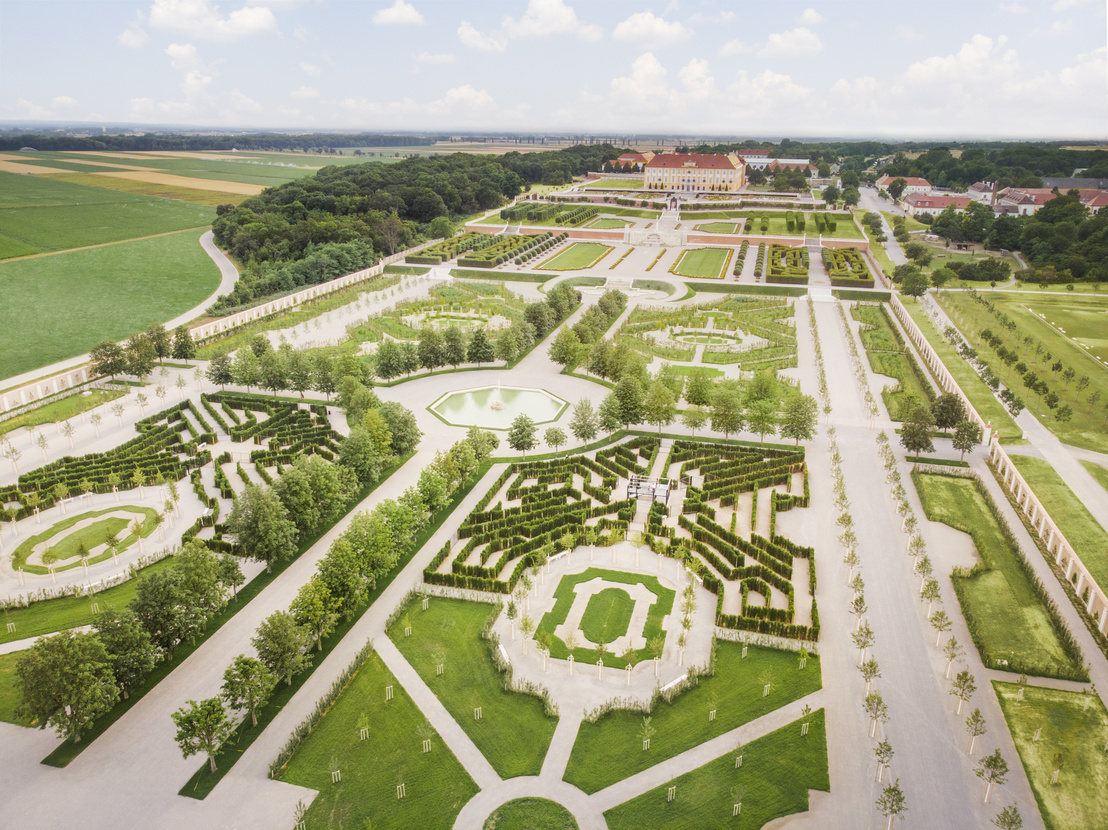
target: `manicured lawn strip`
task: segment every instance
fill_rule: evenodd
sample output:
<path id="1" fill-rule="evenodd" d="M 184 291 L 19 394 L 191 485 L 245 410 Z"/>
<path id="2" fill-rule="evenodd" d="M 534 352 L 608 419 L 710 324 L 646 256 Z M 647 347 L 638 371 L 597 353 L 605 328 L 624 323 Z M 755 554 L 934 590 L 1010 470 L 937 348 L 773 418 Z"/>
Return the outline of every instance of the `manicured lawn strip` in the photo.
<path id="1" fill-rule="evenodd" d="M 1108 789 L 1108 755 L 1102 750 L 1108 742 L 1108 713 L 1096 694 L 1049 689 L 1031 685 L 1025 688 L 1022 702 L 1017 701 L 1018 684 L 993 681 L 993 686 L 1046 827 L 1050 830 L 1104 826 L 1104 794 Z M 1058 785 L 1051 785 L 1054 755 L 1060 752 L 1064 759 Z M 1035 730 L 1042 728 L 1040 740 L 1034 740 Z"/>
<path id="2" fill-rule="evenodd" d="M 744 746 L 742 768 L 735 770 L 732 752 L 604 813 L 610 830 L 637 830 L 648 827 L 655 830 L 713 827 L 759 828 L 775 818 L 806 811 L 809 806 L 809 789 L 830 792 L 824 709 L 811 713 L 808 734 L 802 737 L 800 721 L 787 725 Z M 744 787 L 741 815 L 732 819 L 734 801 L 731 790 L 733 786 Z M 666 801 L 669 786 L 676 786 L 676 800 Z"/>
<path id="3" fill-rule="evenodd" d="M 686 277 L 699 278 L 718 279 L 723 276 L 723 270 L 728 260 L 729 249 L 719 248 L 699 248 L 685 251 L 671 270 L 674 274 Z"/>
<path id="4" fill-rule="evenodd" d="M 1014 421 L 1007 410 L 977 373 L 944 338 L 914 298 L 901 297 L 903 305 L 978 413 L 999 433 L 1002 442 L 1022 438 L 1023 430 Z"/>
<path id="5" fill-rule="evenodd" d="M 872 327 L 860 330 L 861 340 L 873 371 L 893 378 L 899 381 L 900 390 L 883 389 L 882 396 L 890 417 L 893 421 L 904 421 L 910 402 L 929 402 L 931 389 L 914 369 L 905 347 L 901 346 L 896 339 L 889 321 L 878 306 L 855 304 L 851 310 L 851 315 L 865 326 Z"/>
<path id="6" fill-rule="evenodd" d="M 219 285 L 219 270 L 198 244 L 202 231 L 188 231 L 166 236 L 0 263 L 0 283 L 4 288 L 4 302 L 0 304 L 0 352 L 4 357 L 0 371 L 6 378 L 86 352 L 104 339 L 121 340 L 156 323 L 163 323 L 204 300 Z"/>
<path id="7" fill-rule="evenodd" d="M 737 233 L 737 224 L 725 222 L 710 222 L 697 225 L 693 228 L 696 232 L 709 233 L 734 234 Z"/>
<path id="8" fill-rule="evenodd" d="M 863 224 L 863 228 L 865 236 L 869 243 L 869 250 L 885 273 L 890 279 L 895 269 L 895 266 L 888 254 L 883 243 L 876 241 L 875 235 L 870 231 L 869 227 Z"/>
<path id="9" fill-rule="evenodd" d="M 449 829 L 464 805 L 479 789 L 435 731 L 426 733 L 433 747 L 429 753 L 422 753 L 424 717 L 376 653 L 370 655 L 328 712 L 281 771 L 280 780 L 320 791 L 303 818 L 307 829 L 379 827 L 413 827 Z M 369 720 L 369 738 L 361 741 L 359 723 L 363 717 Z M 394 686 L 394 700 L 385 703 L 384 688 Z M 341 782 L 333 784 L 330 775 L 333 768 L 341 772 Z M 398 783 L 405 785 L 405 799 L 395 797 Z"/>
<path id="10" fill-rule="evenodd" d="M 586 226 L 589 228 L 598 229 L 622 229 L 628 227 L 629 223 L 625 220 L 612 218 L 604 218 L 603 217 L 595 220 Z"/>
<path id="11" fill-rule="evenodd" d="M 1108 469 L 1101 465 L 1091 461 L 1081 461 L 1082 466 L 1108 491 Z"/>
<path id="12" fill-rule="evenodd" d="M 581 630 L 587 640 L 594 643 L 610 643 L 626 633 L 635 606 L 626 591 L 616 588 L 607 588 L 590 597 L 581 621 Z"/>
<path id="13" fill-rule="evenodd" d="M 491 614 L 498 613 L 494 606 L 445 598 L 433 597 L 426 612 L 414 605 L 386 633 L 502 778 L 538 775 L 557 724 L 557 718 L 545 715 L 543 701 L 535 696 L 503 690 L 503 677 L 493 663 L 489 653 L 490 643 L 480 636 Z M 444 674 L 437 675 L 435 653 L 442 651 Z M 482 707 L 482 720 L 476 721 L 473 710 Z M 412 637 L 403 636 L 406 624 L 412 627 Z"/>
<path id="14" fill-rule="evenodd" d="M 587 189 L 611 189 L 630 190 L 643 188 L 644 184 L 643 180 L 633 179 L 598 179 L 584 182 L 581 186 Z"/>
<path id="15" fill-rule="evenodd" d="M 88 597 L 71 596 L 38 601 L 25 608 L 7 609 L 0 612 L 0 621 L 5 622 L 5 628 L 0 631 L 0 643 L 16 641 L 68 629 L 92 624 L 94 617 L 91 607 L 93 602 L 98 603 L 101 611 L 111 608 L 122 609 L 136 596 L 137 578 L 123 583 Z M 172 556 L 141 569 L 140 576 L 150 574 L 168 567 L 172 564 Z M 16 623 L 16 632 L 9 634 L 6 630 L 6 623 Z"/>
<path id="16" fill-rule="evenodd" d="M 591 794 L 815 691 L 821 687 L 820 662 L 815 656 L 809 656 L 807 668 L 800 671 L 797 654 L 751 645 L 746 660 L 741 658 L 742 644 L 716 641 L 716 675 L 701 678 L 699 684 L 680 694 L 671 705 L 660 699 L 652 714 L 652 725 L 655 729 L 649 750 L 643 752 L 640 731 L 643 715 L 637 712 L 613 711 L 603 716 L 595 723 L 582 723 L 563 779 Z M 763 687 L 771 676 L 772 688 L 768 697 L 763 697 Z M 708 713 L 713 707 L 718 711 L 715 721 L 708 721 Z"/>
<path id="17" fill-rule="evenodd" d="M 456 278 L 471 280 L 479 280 L 483 282 L 494 281 L 514 281 L 536 283 L 544 283 L 553 277 L 547 275 L 504 271 L 490 269 L 486 271 L 474 269 L 463 269 L 451 268 L 450 275 Z"/>
<path id="18" fill-rule="evenodd" d="M 80 393 L 73 394 L 41 407 L 36 408 L 16 417 L 0 422 L 0 435 L 17 429 L 67 420 L 77 415 L 95 408 L 125 395 L 125 390 L 116 388 L 92 389 L 87 396 Z"/>
<path id="19" fill-rule="evenodd" d="M 471 481 L 457 491 L 449 503 L 433 516 L 430 523 L 417 535 L 409 553 L 401 558 L 391 572 L 379 580 L 362 605 L 355 610 L 349 619 L 341 619 L 333 632 L 323 641 L 323 648 L 312 652 L 315 657 L 310 667 L 304 672 L 293 677 L 292 684 L 279 684 L 273 696 L 266 706 L 257 711 L 258 724 L 254 728 L 247 719 L 240 723 L 233 738 L 217 757 L 218 770 L 212 774 L 208 763 L 204 763 L 180 791 L 180 795 L 202 799 L 206 797 L 279 712 L 290 700 L 352 628 L 365 611 L 373 604 L 440 526 L 490 466 L 483 462 Z M 364 491 L 357 497 L 355 504 L 360 503 L 408 459 L 410 455 L 387 471 L 379 484 Z"/>
<path id="20" fill-rule="evenodd" d="M 1108 585 L 1108 534 L 1048 462 L 1032 456 L 1012 455 L 1011 459 L 1062 532 L 1100 585 Z"/>
<path id="21" fill-rule="evenodd" d="M 57 572 L 81 566 L 81 561 L 65 562 L 79 554 L 79 545 L 83 542 L 87 551 L 104 544 L 109 530 L 119 538 L 119 551 L 125 550 L 139 538 L 128 530 L 135 518 L 126 519 L 114 518 L 100 520 L 62 538 L 48 549 L 55 557 Z M 49 568 L 40 565 L 26 564 L 26 560 L 33 550 L 34 546 L 81 521 L 121 510 L 144 515 L 140 535 L 146 539 L 157 526 L 156 511 L 151 508 L 128 505 L 121 505 L 116 507 L 76 514 L 53 524 L 41 533 L 29 538 L 20 544 L 12 555 L 13 568 L 23 568 L 27 573 L 48 574 Z M 106 548 L 96 555 L 88 557 L 90 564 L 105 560 L 112 555 Z"/>
<path id="22" fill-rule="evenodd" d="M 555 605 L 538 623 L 536 633 L 545 632 L 552 635 L 551 658 L 567 660 L 569 652 L 561 638 L 554 636 L 555 628 L 564 623 L 576 597 L 574 589 L 578 584 L 601 578 L 609 582 L 632 585 L 642 584 L 658 598 L 649 608 L 643 632 L 631 632 L 636 638 L 641 633 L 647 641 L 659 634 L 668 634 L 661 628 L 662 618 L 671 613 L 676 595 L 674 591 L 662 586 L 655 576 L 627 573 L 590 567 L 585 572 L 563 576 L 554 592 Z M 582 644 L 573 651 L 575 661 L 593 663 L 597 658 L 597 652 L 587 644 Z M 621 656 L 609 653 L 605 659 L 605 665 L 623 669 L 627 663 Z M 648 649 L 638 649 L 631 659 L 633 664 L 650 657 Z M 588 605 L 581 624 L 583 631 L 588 615 Z"/>
<path id="23" fill-rule="evenodd" d="M 483 826 L 483 830 L 578 830 L 578 824 L 568 810 L 555 802 L 539 798 L 520 798 L 506 803 L 497 808 L 488 818 Z"/>
<path id="24" fill-rule="evenodd" d="M 1108 368 L 1097 359 L 1108 359 L 1108 339 L 1103 336 L 1108 298 L 1088 296 L 1028 295 L 985 291 L 986 298 L 1015 323 L 1015 331 L 1009 331 L 980 303 L 963 292 L 942 292 L 937 299 L 956 321 L 963 334 L 990 364 L 1001 379 L 1025 402 L 1027 409 L 1066 444 L 1108 453 L 1108 432 L 1105 428 L 1104 399 L 1108 398 Z M 1020 359 L 1060 397 L 1060 403 L 1072 407 L 1072 418 L 1061 422 L 1039 396 L 1027 388 L 1015 372 L 1004 366 L 993 349 L 980 338 L 980 332 L 987 328 L 1002 338 L 1006 348 L 1017 353 Z M 1058 361 L 1075 371 L 1077 378 L 1087 375 L 1090 379 L 1089 387 L 1078 395 L 1075 383 L 1067 383 L 1051 371 L 1051 363 Z M 1023 343 L 1027 335 L 1039 341 L 1052 358 L 1050 362 Z M 1090 397 L 1099 390 L 1102 401 L 1094 406 L 1089 404 Z M 1089 345 L 1088 350 L 1074 342 L 1071 337 Z M 1054 326 L 1066 330 L 1063 335 Z"/>
<path id="25" fill-rule="evenodd" d="M 972 636 L 984 663 L 989 667 L 1041 676 L 1087 679 L 1083 668 L 1068 657 L 1060 634 L 1019 559 L 1020 554 L 1009 545 L 974 479 L 913 471 L 912 476 L 928 519 L 941 522 L 971 535 L 981 559 L 979 569 L 971 576 L 952 575 L 952 581 Z M 1008 667 L 998 665 L 997 660 L 1008 660 Z"/>
<path id="26" fill-rule="evenodd" d="M 881 215 L 884 217 L 890 228 L 895 227 L 894 223 L 894 219 L 899 218 L 904 220 L 906 230 L 910 232 L 915 231 L 929 231 L 931 227 L 909 216 L 898 216 L 890 212 L 881 211 Z"/>
<path id="27" fill-rule="evenodd" d="M 14 711 L 21 701 L 21 694 L 15 669 L 17 664 L 24 654 L 24 651 L 17 651 L 6 654 L 0 655 L 0 721 L 6 722 L 22 726 L 31 727 L 30 723 L 17 717 Z"/>
<path id="28" fill-rule="evenodd" d="M 299 540 L 297 556 L 274 565 L 272 572 L 263 572 L 241 588 L 220 613 L 210 620 L 207 627 L 196 640 L 175 646 L 173 661 L 165 661 L 158 665 L 128 699 L 120 700 L 113 709 L 96 721 L 85 734 L 79 744 L 64 742 L 42 761 L 49 766 L 64 767 L 77 756 L 171 672 L 179 666 L 242 608 L 250 602 L 326 532 L 328 527 L 315 536 Z M 385 469 L 378 483 L 362 490 L 351 502 L 351 511 L 409 459 L 410 455 L 402 458 L 393 466 Z M 294 677 L 294 687 L 298 687 L 298 678 L 307 678 L 307 673 Z M 258 711 L 259 726 L 263 727 L 262 710 Z M 224 770 L 216 773 L 219 779 Z M 206 761 L 203 769 L 209 769 Z M 323 649 L 329 648 L 326 642 Z"/>
<path id="29" fill-rule="evenodd" d="M 593 266 L 614 249 L 612 246 L 589 242 L 574 242 L 570 247 L 555 256 L 536 266 L 536 270 L 557 271 L 579 270 Z"/>
<path id="30" fill-rule="evenodd" d="M 769 285 L 743 285 L 732 283 L 686 282 L 687 288 L 698 293 L 737 294 L 783 296 L 802 296 L 808 293 L 807 287 L 803 286 Z"/>

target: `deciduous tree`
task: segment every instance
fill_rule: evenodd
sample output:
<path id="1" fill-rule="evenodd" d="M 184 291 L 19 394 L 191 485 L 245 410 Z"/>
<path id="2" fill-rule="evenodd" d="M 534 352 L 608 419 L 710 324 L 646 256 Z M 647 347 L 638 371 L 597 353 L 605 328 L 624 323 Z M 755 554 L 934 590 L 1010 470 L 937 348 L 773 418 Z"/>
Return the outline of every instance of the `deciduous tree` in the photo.
<path id="1" fill-rule="evenodd" d="M 220 698 L 214 697 L 199 702 L 192 700 L 187 701 L 185 706 L 175 712 L 171 716 L 177 728 L 176 740 L 185 758 L 201 752 L 207 755 L 212 773 L 217 770 L 215 758 L 222 746 L 233 734 L 234 726 L 228 716 Z"/>

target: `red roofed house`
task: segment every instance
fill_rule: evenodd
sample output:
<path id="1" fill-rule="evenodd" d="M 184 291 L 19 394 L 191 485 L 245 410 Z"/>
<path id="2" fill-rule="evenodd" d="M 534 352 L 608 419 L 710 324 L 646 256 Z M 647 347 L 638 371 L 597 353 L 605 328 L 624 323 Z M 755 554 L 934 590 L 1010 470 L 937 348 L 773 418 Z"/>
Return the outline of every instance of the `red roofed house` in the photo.
<path id="1" fill-rule="evenodd" d="M 906 185 L 902 195 L 906 196 L 913 193 L 930 194 L 932 186 L 927 180 L 919 177 L 903 176 L 891 176 L 885 175 L 876 180 L 876 187 L 887 189 L 892 182 L 899 178 L 904 180 Z"/>
<path id="2" fill-rule="evenodd" d="M 974 200 L 969 197 L 929 195 L 913 193 L 904 198 L 905 209 L 913 217 L 923 214 L 937 216 L 950 205 L 954 205 L 956 211 L 964 211 L 969 204 Z"/>
<path id="3" fill-rule="evenodd" d="M 734 154 L 687 154 L 666 153 L 654 155 L 644 166 L 644 183 L 646 188 L 673 192 L 692 193 L 704 191 L 727 192 L 737 192 L 745 182 L 745 166 L 742 159 Z"/>
<path id="4" fill-rule="evenodd" d="M 1091 215 L 1096 215 L 1103 210 L 1108 207 L 1108 191 L 1099 191 L 1096 195 L 1081 199 L 1089 210 Z"/>
<path id="5" fill-rule="evenodd" d="M 772 173 L 782 169 L 797 170 L 801 170 L 808 177 L 815 176 L 818 172 L 818 167 L 805 160 L 792 160 L 774 159 L 765 167 L 766 173 Z"/>
<path id="6" fill-rule="evenodd" d="M 622 154 L 615 160 L 610 163 L 624 166 L 631 165 L 637 171 L 641 171 L 646 164 L 656 155 L 652 152 L 648 151 L 645 153 L 631 152 Z"/>

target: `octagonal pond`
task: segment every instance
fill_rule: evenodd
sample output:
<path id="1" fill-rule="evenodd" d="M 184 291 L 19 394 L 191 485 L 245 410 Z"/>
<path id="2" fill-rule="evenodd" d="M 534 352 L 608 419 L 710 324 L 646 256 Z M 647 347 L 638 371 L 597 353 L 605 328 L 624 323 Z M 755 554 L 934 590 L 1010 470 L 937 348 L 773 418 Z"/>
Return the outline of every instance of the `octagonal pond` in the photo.
<path id="1" fill-rule="evenodd" d="M 527 414 L 536 424 L 555 420 L 569 403 L 541 389 L 493 386 L 486 386 L 473 389 L 447 393 L 428 408 L 447 423 L 460 426 L 478 425 L 485 428 L 507 430 L 518 415 Z"/>

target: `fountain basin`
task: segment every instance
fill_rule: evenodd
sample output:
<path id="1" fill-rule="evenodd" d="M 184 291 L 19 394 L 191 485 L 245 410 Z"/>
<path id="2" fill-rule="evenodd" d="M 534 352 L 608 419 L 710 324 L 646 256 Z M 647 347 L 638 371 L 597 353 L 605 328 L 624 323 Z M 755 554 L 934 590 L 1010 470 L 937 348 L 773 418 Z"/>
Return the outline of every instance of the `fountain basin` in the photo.
<path id="1" fill-rule="evenodd" d="M 428 409 L 446 423 L 458 426 L 478 426 L 490 429 L 507 430 L 518 415 L 527 414 L 536 424 L 555 421 L 568 406 L 567 402 L 541 389 L 504 386 L 486 386 L 448 393 L 433 403 Z"/>

